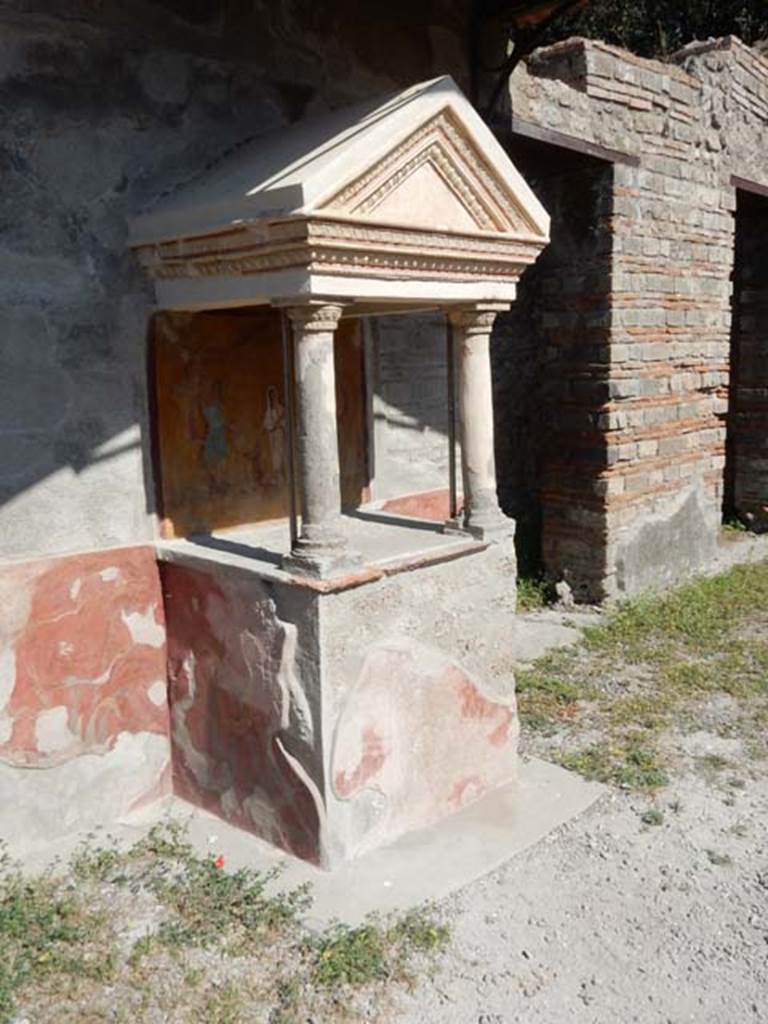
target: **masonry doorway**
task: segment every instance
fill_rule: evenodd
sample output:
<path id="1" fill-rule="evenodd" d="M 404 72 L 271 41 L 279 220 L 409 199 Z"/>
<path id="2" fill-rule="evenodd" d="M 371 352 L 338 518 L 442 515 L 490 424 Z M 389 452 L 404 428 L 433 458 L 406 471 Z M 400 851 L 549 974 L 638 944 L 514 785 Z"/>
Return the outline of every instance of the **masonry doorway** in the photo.
<path id="1" fill-rule="evenodd" d="M 509 313 L 498 319 L 493 342 L 498 478 L 502 509 L 516 520 L 518 560 L 522 574 L 566 578 L 578 590 L 582 582 L 600 578 L 605 543 L 602 519 L 596 508 L 596 479 L 606 461 L 605 443 L 595 426 L 595 418 L 606 397 L 608 368 L 610 268 L 613 165 L 610 161 L 541 141 L 515 136 L 506 141 L 508 151 L 551 216 L 551 242 L 537 262 L 523 273 L 518 286 L 518 296 Z"/>
<path id="2" fill-rule="evenodd" d="M 724 522 L 736 521 L 760 533 L 768 529 L 768 190 L 753 191 L 749 186 L 736 189 L 735 229 L 730 356 L 730 377 L 727 419 L 723 511 Z"/>

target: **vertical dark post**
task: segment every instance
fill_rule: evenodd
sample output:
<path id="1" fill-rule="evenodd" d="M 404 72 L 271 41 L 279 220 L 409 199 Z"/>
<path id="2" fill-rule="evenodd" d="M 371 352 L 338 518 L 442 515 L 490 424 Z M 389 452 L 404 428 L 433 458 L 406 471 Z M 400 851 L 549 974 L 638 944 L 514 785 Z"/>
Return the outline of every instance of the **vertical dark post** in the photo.
<path id="1" fill-rule="evenodd" d="M 457 479 L 456 470 L 456 395 L 455 372 L 455 360 L 453 326 L 450 319 L 446 317 L 446 347 L 448 404 L 447 402 L 448 420 L 449 491 L 449 519 L 452 523 L 456 523 L 458 515 Z"/>
<path id="2" fill-rule="evenodd" d="M 289 503 L 289 521 L 291 549 L 295 547 L 298 536 L 296 483 L 294 437 L 295 430 L 294 407 L 294 360 L 292 328 L 286 310 L 282 309 L 280 313 L 281 317 L 284 391 L 284 402 L 286 413 L 286 433 Z"/>

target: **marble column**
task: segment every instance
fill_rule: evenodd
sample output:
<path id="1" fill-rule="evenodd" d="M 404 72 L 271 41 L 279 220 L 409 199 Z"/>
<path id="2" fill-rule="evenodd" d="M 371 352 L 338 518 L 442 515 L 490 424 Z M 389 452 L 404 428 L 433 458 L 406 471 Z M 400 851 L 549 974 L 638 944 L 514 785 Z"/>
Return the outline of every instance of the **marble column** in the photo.
<path id="1" fill-rule="evenodd" d="M 495 540 L 510 536 L 514 531 L 514 521 L 504 516 L 499 507 L 497 495 L 494 446 L 494 422 L 490 354 L 490 336 L 497 313 L 509 307 L 504 304 L 486 304 L 453 308 L 447 312 L 453 327 L 458 393 L 458 432 L 461 445 L 462 476 L 464 508 L 461 525 L 464 530 L 481 540 Z"/>
<path id="2" fill-rule="evenodd" d="M 329 575 L 359 563 L 359 556 L 350 550 L 342 527 L 334 359 L 334 335 L 342 311 L 341 306 L 327 303 L 313 303 L 290 308 L 288 314 L 293 327 L 297 477 L 301 523 L 299 534 L 290 554 L 283 559 L 283 567 L 291 572 L 318 577 Z"/>

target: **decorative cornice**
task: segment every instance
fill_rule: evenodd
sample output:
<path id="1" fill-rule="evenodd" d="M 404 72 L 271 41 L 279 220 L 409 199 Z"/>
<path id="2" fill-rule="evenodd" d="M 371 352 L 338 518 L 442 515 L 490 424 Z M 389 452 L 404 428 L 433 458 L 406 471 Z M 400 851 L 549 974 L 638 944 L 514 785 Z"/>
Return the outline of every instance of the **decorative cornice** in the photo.
<path id="1" fill-rule="evenodd" d="M 277 238 L 264 242 L 262 233 L 254 237 L 245 229 L 205 239 L 199 238 L 147 247 L 140 251 L 140 257 L 152 276 L 163 280 L 230 275 L 240 276 L 295 268 L 348 275 L 386 276 L 394 273 L 405 278 L 485 279 L 508 282 L 516 281 L 523 269 L 535 259 L 544 243 L 512 237 L 457 236 L 447 232 L 430 232 L 422 229 L 392 228 L 341 220 L 297 219 L 275 225 Z"/>

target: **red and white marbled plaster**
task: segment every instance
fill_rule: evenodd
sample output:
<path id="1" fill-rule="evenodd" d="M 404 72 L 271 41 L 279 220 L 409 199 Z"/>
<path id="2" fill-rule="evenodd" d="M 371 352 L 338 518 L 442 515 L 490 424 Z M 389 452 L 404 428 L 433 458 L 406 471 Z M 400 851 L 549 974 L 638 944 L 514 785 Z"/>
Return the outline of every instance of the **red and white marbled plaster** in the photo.
<path id="1" fill-rule="evenodd" d="M 113 748 L 121 734 L 168 734 L 165 627 L 158 573 L 153 550 L 146 546 L 67 556 L 0 567 L 0 763 L 21 767 L 50 768 L 85 754 L 105 754 Z"/>
<path id="2" fill-rule="evenodd" d="M 516 777 L 518 726 L 514 697 L 509 703 L 484 696 L 468 673 L 443 653 L 415 642 L 374 646 L 367 652 L 358 678 L 342 708 L 336 730 L 332 762 L 334 796 L 343 801 L 365 800 L 366 789 L 373 798 L 364 813 L 347 815 L 346 856 L 355 856 L 412 829 L 425 827 Z M 355 821 L 362 823 L 357 835 Z"/>
<path id="3" fill-rule="evenodd" d="M 323 802 L 303 762 L 315 761 L 312 717 L 295 670 L 297 627 L 282 621 L 257 578 L 236 579 L 167 563 L 161 567 L 168 620 L 169 648 L 169 677 L 175 791 L 178 795 L 302 858 L 319 864 L 322 859 Z"/>

